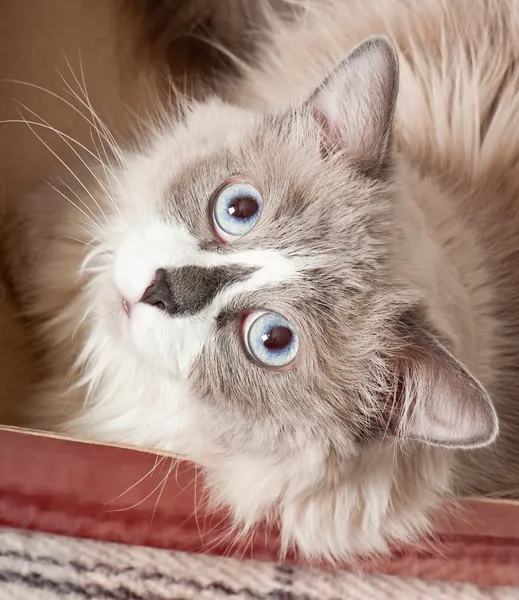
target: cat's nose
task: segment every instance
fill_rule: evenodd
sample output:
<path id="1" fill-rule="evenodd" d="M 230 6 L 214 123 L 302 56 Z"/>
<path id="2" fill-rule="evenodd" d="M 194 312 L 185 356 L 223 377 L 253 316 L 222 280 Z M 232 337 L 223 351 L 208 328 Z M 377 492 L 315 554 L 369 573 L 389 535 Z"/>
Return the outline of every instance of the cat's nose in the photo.
<path id="1" fill-rule="evenodd" d="M 218 292 L 225 287 L 243 280 L 255 270 L 238 265 L 227 265 L 215 267 L 187 266 L 169 269 L 160 268 L 156 272 L 151 284 L 145 291 L 140 302 L 154 306 L 159 309 L 166 312 L 171 316 L 192 315 L 197 313 L 210 304 Z"/>
<path id="2" fill-rule="evenodd" d="M 169 314 L 173 307 L 173 295 L 168 281 L 167 280 L 167 270 L 162 268 L 157 270 L 150 285 L 146 289 L 140 300 L 140 302 L 154 306 L 161 310 L 166 310 Z"/>

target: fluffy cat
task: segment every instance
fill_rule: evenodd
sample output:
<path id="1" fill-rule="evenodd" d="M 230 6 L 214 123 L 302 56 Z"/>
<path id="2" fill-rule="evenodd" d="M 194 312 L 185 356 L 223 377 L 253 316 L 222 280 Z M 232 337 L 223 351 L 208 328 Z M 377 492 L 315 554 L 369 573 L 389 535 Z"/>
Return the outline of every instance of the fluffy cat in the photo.
<path id="1" fill-rule="evenodd" d="M 452 493 L 516 494 L 519 476 L 516 458 L 519 328 L 517 259 L 519 220 L 517 208 L 519 137 L 513 124 L 519 115 L 518 81 L 514 75 L 519 54 L 519 5 L 495 0 L 350 0 L 322 6 L 322 12 L 293 26 L 280 24 L 262 58 L 229 92 L 229 103 L 216 99 L 185 105 L 182 114 L 156 125 L 138 149 L 115 151 L 113 163 L 73 168 L 73 175 L 16 202 L 10 228 L 4 236 L 13 286 L 39 334 L 47 376 L 35 389 L 31 425 L 80 437 L 166 449 L 202 464 L 214 498 L 228 505 L 238 523 L 247 530 L 265 516 L 280 522 L 284 548 L 295 546 L 304 556 L 338 559 L 387 550 L 391 544 L 413 540 L 427 529 L 431 510 Z"/>

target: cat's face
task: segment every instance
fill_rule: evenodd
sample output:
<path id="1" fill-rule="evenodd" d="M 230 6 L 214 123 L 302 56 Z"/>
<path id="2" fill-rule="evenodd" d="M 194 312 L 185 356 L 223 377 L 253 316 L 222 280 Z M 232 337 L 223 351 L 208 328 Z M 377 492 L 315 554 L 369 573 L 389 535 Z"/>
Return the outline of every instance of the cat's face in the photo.
<path id="1" fill-rule="evenodd" d="M 434 364 L 423 367 L 428 374 L 443 365 L 452 376 L 442 379 L 441 386 L 457 387 L 461 371 L 469 382 L 466 392 L 457 391 L 463 410 L 453 409 L 457 420 L 474 411 L 467 389 L 481 389 L 419 322 L 424 300 L 405 278 L 399 258 L 406 242 L 392 166 L 390 137 L 397 83 L 396 60 L 391 49 L 369 46 L 361 53 L 346 60 L 309 101 L 282 116 L 263 116 L 214 102 L 193 109 L 181 125 L 157 135 L 147 152 L 131 160 L 121 208 L 128 233 L 118 248 L 113 265 L 111 307 L 117 322 L 117 338 L 145 362 L 172 379 L 186 381 L 209 437 L 228 450 L 276 452 L 294 451 L 311 440 L 326 450 L 346 457 L 357 453 L 362 444 L 383 434 L 401 432 L 432 442 L 459 445 L 485 443 L 494 433 L 494 416 L 484 396 L 477 422 L 448 432 L 435 422 L 443 404 L 426 405 L 417 418 L 417 389 L 404 381 L 416 375 L 415 364 L 434 358 Z M 401 348 L 407 345 L 412 349 L 402 358 Z"/>
<path id="2" fill-rule="evenodd" d="M 123 339 L 140 357 L 174 379 L 188 379 L 194 395 L 209 408 L 242 420 L 243 428 L 254 419 L 272 419 L 281 426 L 299 420 L 309 430 L 322 428 L 323 417 L 342 422 L 345 434 L 367 425 L 356 406 L 368 374 L 367 346 L 376 346 L 382 324 L 371 322 L 384 296 L 394 230 L 391 186 L 365 178 L 337 160 L 322 160 L 319 126 L 307 112 L 273 119 L 260 117 L 216 104 L 203 108 L 188 117 L 182 148 L 177 147 L 178 132 L 166 153 L 162 147 L 150 161 L 150 173 L 134 193 L 150 197 L 151 212 L 127 216 L 131 231 L 118 250 L 114 270 Z M 209 142 L 200 156 L 200 130 Z"/>

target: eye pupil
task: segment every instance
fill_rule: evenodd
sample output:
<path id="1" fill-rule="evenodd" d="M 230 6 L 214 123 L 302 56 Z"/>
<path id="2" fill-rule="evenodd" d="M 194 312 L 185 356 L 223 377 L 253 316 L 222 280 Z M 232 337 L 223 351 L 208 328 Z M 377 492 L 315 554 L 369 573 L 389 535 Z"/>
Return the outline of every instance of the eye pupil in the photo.
<path id="1" fill-rule="evenodd" d="M 249 219 L 257 213 L 258 209 L 258 203 L 253 197 L 249 196 L 239 196 L 233 200 L 230 204 L 228 208 L 228 214 L 236 218 L 245 219 Z"/>
<path id="2" fill-rule="evenodd" d="M 215 232 L 219 239 L 225 243 L 241 237 L 250 232 L 260 218 L 263 202 L 260 194 L 254 186 L 245 181 L 231 183 L 220 190 L 213 202 L 213 212 L 212 216 Z"/>
<path id="3" fill-rule="evenodd" d="M 281 326 L 275 326 L 268 333 L 262 336 L 263 344 L 268 350 L 282 350 L 289 346 L 293 338 L 293 333 L 289 328 Z"/>
<path id="4" fill-rule="evenodd" d="M 298 353 L 299 344 L 298 335 L 292 324 L 280 314 L 267 311 L 253 311 L 244 318 L 240 330 L 243 343 L 247 354 L 262 366 L 273 368 L 280 368 L 285 367 L 293 363 Z"/>

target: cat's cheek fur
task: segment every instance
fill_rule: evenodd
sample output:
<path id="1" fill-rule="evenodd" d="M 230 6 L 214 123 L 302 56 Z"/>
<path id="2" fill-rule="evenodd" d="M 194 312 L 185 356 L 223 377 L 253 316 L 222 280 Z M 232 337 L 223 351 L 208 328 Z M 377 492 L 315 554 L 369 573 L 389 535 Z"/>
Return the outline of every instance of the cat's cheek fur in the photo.
<path id="1" fill-rule="evenodd" d="M 214 328 L 209 317 L 197 316 L 172 319 L 162 312 L 151 306 L 143 304 L 138 304 L 133 307 L 128 326 L 130 330 L 132 343 L 139 356 L 153 367 L 157 368 L 175 379 L 187 380 L 191 366 L 209 339 Z"/>

